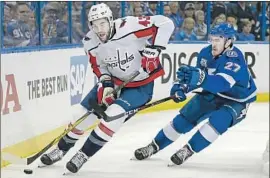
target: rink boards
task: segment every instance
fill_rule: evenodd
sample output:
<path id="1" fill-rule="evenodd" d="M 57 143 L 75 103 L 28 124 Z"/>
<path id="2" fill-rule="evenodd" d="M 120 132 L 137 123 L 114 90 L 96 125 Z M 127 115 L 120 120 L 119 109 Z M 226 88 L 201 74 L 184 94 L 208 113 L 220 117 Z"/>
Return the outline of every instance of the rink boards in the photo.
<path id="1" fill-rule="evenodd" d="M 74 49 L 68 49 L 44 51 L 7 54 L 1 54 L 1 90 L 0 94 L 1 114 L 1 151 L 5 151 L 20 156 L 25 157 L 39 150 L 51 140 L 63 131 L 65 125 L 70 122 L 72 118 L 71 114 L 76 108 L 85 94 L 95 85 L 95 78 L 89 65 L 82 48 L 76 48 Z M 198 52 L 206 45 L 204 44 L 170 44 L 167 48 L 161 55 L 161 62 L 165 69 L 166 74 L 155 82 L 155 88 L 153 100 L 161 99 L 168 96 L 172 83 L 175 78 L 175 73 L 180 63 L 195 65 Z M 269 102 L 269 44 L 239 44 L 238 47 L 243 51 L 249 66 L 250 72 L 256 83 L 258 88 L 258 102 Z M 146 112 L 150 112 L 157 110 L 171 109 L 180 107 L 185 103 L 176 104 L 169 102 L 150 109 Z M 6 165 L 8 162 L 2 162 L 1 166 Z"/>

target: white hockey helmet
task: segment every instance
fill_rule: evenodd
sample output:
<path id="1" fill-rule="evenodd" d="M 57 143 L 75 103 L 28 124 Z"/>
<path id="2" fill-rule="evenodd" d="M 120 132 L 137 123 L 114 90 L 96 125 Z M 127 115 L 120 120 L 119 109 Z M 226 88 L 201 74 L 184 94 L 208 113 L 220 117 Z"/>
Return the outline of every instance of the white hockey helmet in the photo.
<path id="1" fill-rule="evenodd" d="M 93 5 L 90 9 L 88 15 L 89 26 L 91 29 L 92 22 L 99 19 L 106 18 L 108 20 L 110 28 L 110 32 L 109 37 L 110 38 L 112 34 L 114 24 L 113 23 L 113 15 L 111 10 L 109 6 L 103 3 L 95 5 Z"/>

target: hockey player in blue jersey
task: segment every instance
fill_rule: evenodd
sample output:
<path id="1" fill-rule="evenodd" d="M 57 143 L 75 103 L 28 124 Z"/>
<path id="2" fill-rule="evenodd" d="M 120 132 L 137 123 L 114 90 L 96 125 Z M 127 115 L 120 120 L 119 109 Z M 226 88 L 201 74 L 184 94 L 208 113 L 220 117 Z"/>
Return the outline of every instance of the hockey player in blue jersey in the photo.
<path id="1" fill-rule="evenodd" d="M 138 160 L 142 160 L 148 158 L 159 151 L 163 149 L 178 139 L 180 135 L 190 131 L 203 120 L 208 118 L 208 120 L 193 136 L 184 147 L 171 156 L 171 160 L 175 165 L 180 165 L 190 157 L 196 153 L 198 153 L 210 145 L 221 135 L 227 131 L 231 127 L 237 124 L 245 118 L 249 104 L 256 100 L 256 86 L 248 70 L 247 64 L 241 51 L 233 45 L 235 34 L 233 27 L 226 23 L 222 23 L 212 28 L 210 32 L 210 45 L 202 49 L 198 56 L 196 67 L 184 65 L 179 68 L 177 72 L 178 83 L 174 84 L 171 90 L 171 95 L 175 95 L 174 102 L 180 102 L 186 100 L 186 93 L 198 88 L 202 88 L 202 92 L 195 95 L 180 111 L 171 122 L 162 129 L 159 132 L 150 144 L 145 147 L 140 148 L 135 151 L 135 156 Z"/>

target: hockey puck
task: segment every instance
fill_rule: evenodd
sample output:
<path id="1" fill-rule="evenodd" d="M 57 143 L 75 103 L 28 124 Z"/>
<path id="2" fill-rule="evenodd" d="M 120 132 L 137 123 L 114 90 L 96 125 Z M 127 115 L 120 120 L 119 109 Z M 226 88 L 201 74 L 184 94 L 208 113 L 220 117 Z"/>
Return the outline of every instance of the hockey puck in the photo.
<path id="1" fill-rule="evenodd" d="M 29 169 L 24 169 L 24 173 L 27 174 L 32 174 L 33 172 L 33 170 Z"/>

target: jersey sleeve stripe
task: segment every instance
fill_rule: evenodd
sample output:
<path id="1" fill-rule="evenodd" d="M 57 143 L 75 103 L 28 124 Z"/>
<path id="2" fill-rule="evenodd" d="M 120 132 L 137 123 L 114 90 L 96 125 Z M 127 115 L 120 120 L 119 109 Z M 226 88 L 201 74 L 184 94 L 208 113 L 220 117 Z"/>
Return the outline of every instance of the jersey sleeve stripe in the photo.
<path id="1" fill-rule="evenodd" d="M 227 74 L 223 73 L 217 73 L 216 75 L 222 76 L 230 85 L 231 88 L 236 82 L 233 77 Z"/>
<path id="2" fill-rule="evenodd" d="M 149 36 L 152 36 L 153 37 L 153 41 L 154 43 L 157 32 L 157 28 L 156 26 L 152 26 L 152 27 L 144 29 L 145 30 L 141 30 L 134 32 L 134 34 L 137 38 L 141 38 Z"/>
<path id="3" fill-rule="evenodd" d="M 158 27 L 154 26 L 152 27 L 153 29 L 153 33 L 152 40 L 153 38 L 152 42 L 153 46 L 155 44 L 156 34 L 157 36 Z"/>
<path id="4" fill-rule="evenodd" d="M 94 56 L 89 52 L 89 57 L 90 55 L 89 61 L 93 70 L 93 71 L 99 79 L 100 75 L 101 77 L 101 73 L 98 67 L 96 57 Z"/>

